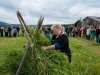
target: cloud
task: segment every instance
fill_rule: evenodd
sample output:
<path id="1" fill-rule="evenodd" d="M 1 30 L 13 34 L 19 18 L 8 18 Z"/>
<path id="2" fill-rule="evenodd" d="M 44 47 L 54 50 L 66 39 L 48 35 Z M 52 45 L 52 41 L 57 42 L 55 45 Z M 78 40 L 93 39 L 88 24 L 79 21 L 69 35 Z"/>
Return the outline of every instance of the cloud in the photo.
<path id="1" fill-rule="evenodd" d="M 0 21 L 4 21 L 8 23 L 19 23 L 18 19 L 16 15 L 16 12 L 19 11 L 22 15 L 24 19 L 27 24 L 37 24 L 37 22 L 39 18 L 41 15 L 45 18 L 43 24 L 61 23 L 74 23 L 81 18 L 83 19 L 84 18 L 87 16 L 99 16 L 100 18 L 100 6 L 99 8 L 100 4 L 100 1 L 98 0 L 94 1 L 96 0 L 59 0 L 61 1 L 55 0 L 28 0 L 30 1 L 24 0 L 0 0 Z"/>
<path id="2" fill-rule="evenodd" d="M 7 11 L 2 8 L 0 8 L 0 21 L 8 22 L 9 23 L 17 23 L 15 22 L 19 23 L 18 22 L 17 18 L 16 13 L 11 12 Z"/>
<path id="3" fill-rule="evenodd" d="M 99 14 L 100 10 L 100 8 L 98 8 L 91 6 L 91 7 L 86 4 L 78 3 L 80 4 L 77 4 L 73 6 L 69 9 L 70 13 L 74 15 L 73 16 L 77 15 L 77 17 L 83 17 L 83 18 L 87 16 L 96 16 L 100 16 L 100 12 Z M 97 15 L 97 14 L 98 14 L 99 15 Z"/>

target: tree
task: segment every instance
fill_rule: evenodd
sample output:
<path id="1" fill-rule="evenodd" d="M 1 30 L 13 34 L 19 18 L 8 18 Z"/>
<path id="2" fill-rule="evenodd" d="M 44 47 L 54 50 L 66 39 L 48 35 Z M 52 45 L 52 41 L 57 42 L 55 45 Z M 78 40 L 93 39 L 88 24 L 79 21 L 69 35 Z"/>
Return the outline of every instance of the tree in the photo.
<path id="1" fill-rule="evenodd" d="M 81 20 L 77 20 L 74 25 L 76 26 L 74 27 L 80 26 L 78 27 L 82 26 L 82 24 Z"/>

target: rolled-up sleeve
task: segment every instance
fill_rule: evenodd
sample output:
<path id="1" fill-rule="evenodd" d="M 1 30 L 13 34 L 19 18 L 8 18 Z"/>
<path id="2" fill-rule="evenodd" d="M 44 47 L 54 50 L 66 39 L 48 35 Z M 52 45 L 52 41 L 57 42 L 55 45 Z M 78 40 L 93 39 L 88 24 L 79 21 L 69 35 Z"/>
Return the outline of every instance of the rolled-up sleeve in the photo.
<path id="1" fill-rule="evenodd" d="M 61 47 L 62 46 L 58 43 L 55 43 L 55 49 L 60 49 Z"/>

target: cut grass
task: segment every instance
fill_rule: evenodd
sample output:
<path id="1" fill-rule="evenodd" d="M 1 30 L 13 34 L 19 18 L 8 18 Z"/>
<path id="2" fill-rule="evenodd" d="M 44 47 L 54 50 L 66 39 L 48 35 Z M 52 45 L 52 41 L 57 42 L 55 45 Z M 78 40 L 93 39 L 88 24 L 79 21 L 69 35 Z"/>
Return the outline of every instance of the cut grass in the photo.
<path id="1" fill-rule="evenodd" d="M 73 55 L 72 59 L 73 57 L 72 68 L 72 75 L 100 75 L 100 69 L 99 71 L 100 66 L 99 62 L 100 64 L 100 56 L 98 52 L 97 54 L 97 51 L 100 52 L 100 45 L 95 43 L 96 42 L 90 42 L 83 38 L 75 38 L 71 37 L 69 38 L 70 42 L 70 47 L 72 51 L 72 57 Z"/>
<path id="2" fill-rule="evenodd" d="M 7 53 L 11 50 L 13 50 L 18 49 L 23 50 L 23 46 L 26 41 L 24 37 L 20 37 L 12 38 L 14 37 L 10 38 L 5 37 L 1 38 L 0 36 L 0 64 L 1 66 L 6 57 Z"/>
<path id="3" fill-rule="evenodd" d="M 100 67 L 100 59 L 99 61 L 100 57 L 100 44 L 98 44 L 94 42 L 90 42 L 83 38 L 77 38 L 69 37 L 69 42 L 72 53 L 72 57 L 71 70 L 71 74 L 74 75 L 100 75 L 100 69 L 99 71 Z M 15 50 L 23 50 L 23 51 L 23 55 L 25 51 L 23 49 L 23 46 L 26 42 L 27 41 L 25 37 L 8 38 L 5 37 L 1 38 L 0 36 L 0 66 L 2 66 L 2 63 L 3 65 L 5 59 L 7 58 L 6 56 L 8 52 Z M 0 74 L 1 75 L 9 75 L 9 73 L 5 73 L 7 74 Z"/>
<path id="4" fill-rule="evenodd" d="M 98 53 L 96 54 L 100 55 L 100 44 L 96 43 L 96 41 L 92 42 L 90 40 L 90 42 L 84 38 L 76 38 L 70 37 L 70 42 L 73 42 L 74 44 L 78 44 L 82 46 L 87 47 L 95 53 Z M 78 45 L 78 47 L 79 47 L 79 46 Z"/>

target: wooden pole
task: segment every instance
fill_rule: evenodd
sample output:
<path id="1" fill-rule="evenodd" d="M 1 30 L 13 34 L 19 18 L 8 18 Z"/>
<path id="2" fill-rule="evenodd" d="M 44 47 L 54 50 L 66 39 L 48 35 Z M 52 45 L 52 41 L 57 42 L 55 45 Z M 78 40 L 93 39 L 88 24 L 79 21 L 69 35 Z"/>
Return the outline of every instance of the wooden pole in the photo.
<path id="1" fill-rule="evenodd" d="M 32 45 L 32 43 L 34 40 L 33 38 L 32 39 L 30 38 L 28 29 L 20 13 L 17 11 L 17 16 L 23 28 L 29 42 L 28 42 L 28 45 L 25 53 L 22 59 L 22 60 L 18 68 L 18 70 L 17 70 L 16 75 L 19 75 L 22 67 L 28 54 L 28 51 L 31 49 L 32 49 L 32 52 L 34 56 L 34 59 L 36 57 L 36 53 L 35 50 L 33 50 L 33 47 L 34 45 Z M 35 32 L 34 32 L 34 38 L 35 38 L 35 36 L 37 36 L 37 34 L 40 28 L 44 18 L 42 18 L 42 15 L 39 19 Z M 31 46 L 32 45 L 32 46 Z"/>
<path id="2" fill-rule="evenodd" d="M 19 75 L 21 70 L 26 58 L 31 47 L 28 47 L 26 50 L 25 54 L 24 55 L 20 64 L 16 73 L 16 75 Z"/>

